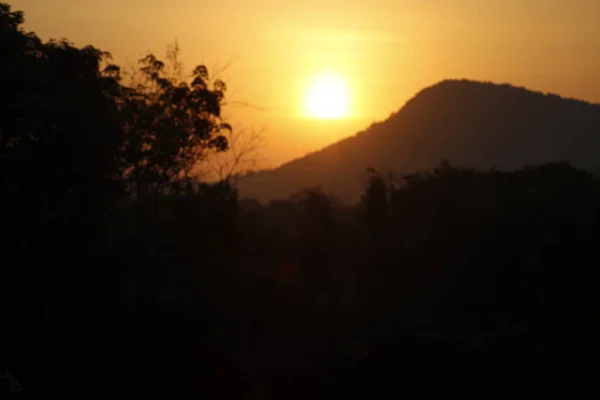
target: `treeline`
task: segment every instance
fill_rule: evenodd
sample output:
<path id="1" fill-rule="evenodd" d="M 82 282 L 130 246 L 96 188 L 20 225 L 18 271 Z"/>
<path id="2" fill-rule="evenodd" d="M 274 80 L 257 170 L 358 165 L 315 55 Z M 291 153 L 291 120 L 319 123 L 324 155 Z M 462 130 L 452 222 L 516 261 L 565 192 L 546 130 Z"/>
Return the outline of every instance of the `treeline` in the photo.
<path id="1" fill-rule="evenodd" d="M 195 68 L 189 80 L 182 76 L 176 52 L 171 51 L 165 63 L 151 54 L 140 60 L 138 69 L 125 81 L 120 68 L 110 63 L 110 54 L 91 47 L 77 48 L 65 40 L 44 42 L 21 27 L 24 20 L 22 12 L 12 11 L 9 5 L 0 2 L 0 85 L 4 99 L 0 125 L 0 187 L 4 229 L 7 234 L 2 246 L 8 271 L 23 287 L 4 281 L 9 287 L 4 293 L 14 290 L 26 297 L 30 315 L 45 320 L 54 319 L 62 279 L 71 279 L 74 274 L 90 275 L 80 264 L 81 251 L 95 241 L 101 231 L 124 212 L 137 213 L 141 220 L 155 216 L 160 196 L 196 189 L 191 178 L 198 163 L 214 152 L 225 151 L 228 147 L 226 131 L 232 129 L 220 118 L 226 87 L 222 81 L 211 79 L 205 66 Z M 4 302 L 9 314 L 24 316 L 16 301 Z M 59 277 L 55 269 L 57 259 L 64 268 L 73 269 Z M 22 265 L 32 265 L 33 270 L 23 270 Z"/>
<path id="2" fill-rule="evenodd" d="M 190 81 L 178 80 L 152 55 L 141 61 L 140 78 L 133 86 L 123 84 L 118 67 L 102 64 L 108 55 L 90 47 L 79 49 L 66 42 L 45 42 L 21 29 L 23 15 L 0 3 L 0 83 L 5 103 L 0 112 L 0 204 L 2 215 L 0 306 L 1 317 L 0 370 L 10 371 L 21 384 L 23 398 L 59 397 L 64 398 L 177 398 L 204 395 L 216 398 L 307 398 L 355 395 L 382 397 L 388 393 L 412 397 L 459 393 L 476 397 L 503 397 L 518 393 L 578 395 L 593 387 L 587 362 L 595 356 L 599 276 L 600 177 L 562 163 L 525 168 L 514 172 L 477 171 L 443 162 L 436 170 L 396 178 L 372 171 L 360 204 L 348 208 L 317 187 L 266 205 L 240 198 L 227 180 L 209 185 L 192 179 L 194 166 L 211 151 L 228 151 L 220 114 L 225 88 L 222 82 L 211 83 L 206 68 L 197 67 Z"/>

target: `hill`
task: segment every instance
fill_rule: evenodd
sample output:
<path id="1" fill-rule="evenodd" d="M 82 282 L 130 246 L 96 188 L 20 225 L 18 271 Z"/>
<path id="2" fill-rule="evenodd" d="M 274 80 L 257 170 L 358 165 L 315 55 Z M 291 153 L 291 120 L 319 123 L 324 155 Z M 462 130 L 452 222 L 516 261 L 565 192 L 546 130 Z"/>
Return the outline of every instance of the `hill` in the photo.
<path id="1" fill-rule="evenodd" d="M 382 172 L 407 173 L 434 167 L 443 159 L 455 164 L 479 168 L 494 168 L 510 170 L 530 164 L 538 164 L 555 161 L 569 161 L 575 166 L 587 169 L 595 169 L 600 166 L 600 106 L 551 94 L 535 92 L 505 84 L 501 85 L 463 80 L 447 80 L 421 91 L 402 108 L 383 122 L 375 123 L 365 130 L 316 152 L 290 162 L 272 170 L 262 171 L 243 177 L 239 183 L 240 195 L 265 201 L 284 198 L 303 188 L 319 186 L 338 197 L 342 202 L 351 203 L 358 201 L 364 185 L 366 168 L 374 168 Z"/>

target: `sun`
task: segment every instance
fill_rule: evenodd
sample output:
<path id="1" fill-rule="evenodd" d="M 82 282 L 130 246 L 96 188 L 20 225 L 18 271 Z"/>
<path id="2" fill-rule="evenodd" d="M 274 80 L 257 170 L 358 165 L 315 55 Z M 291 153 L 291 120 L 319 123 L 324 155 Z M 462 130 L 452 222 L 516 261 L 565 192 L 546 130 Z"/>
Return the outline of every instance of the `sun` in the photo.
<path id="1" fill-rule="evenodd" d="M 304 109 L 305 113 L 308 117 L 322 119 L 339 119 L 349 116 L 350 100 L 350 95 L 345 80 L 339 76 L 329 75 L 324 75 L 316 78 L 309 85 L 304 101 Z"/>

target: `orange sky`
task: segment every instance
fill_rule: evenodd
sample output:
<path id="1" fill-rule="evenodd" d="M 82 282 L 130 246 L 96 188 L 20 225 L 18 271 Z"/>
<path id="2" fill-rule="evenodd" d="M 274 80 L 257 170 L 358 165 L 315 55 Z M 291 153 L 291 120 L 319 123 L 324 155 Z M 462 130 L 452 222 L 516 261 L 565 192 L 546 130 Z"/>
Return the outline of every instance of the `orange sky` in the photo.
<path id="1" fill-rule="evenodd" d="M 227 111 L 236 126 L 265 130 L 268 143 L 261 155 L 261 166 L 274 166 L 364 129 L 371 121 L 384 119 L 422 88 L 447 78 L 464 78 L 509 83 L 600 103 L 600 0 L 347 0 L 226 0 L 212 1 L 190 0 L 4 0 L 26 12 L 26 27 L 45 39 L 66 37 L 78 45 L 90 44 L 113 53 L 116 62 L 121 65 L 131 64 L 150 50 L 162 55 L 166 45 L 178 38 L 186 68 L 202 63 L 213 68 L 235 61 L 223 74 L 235 100 L 250 102 L 265 109 L 232 108 Z M 338 75 L 346 80 L 351 96 L 351 118 L 339 120 L 312 120 L 303 115 L 303 95 L 311 80 L 323 74 Z"/>

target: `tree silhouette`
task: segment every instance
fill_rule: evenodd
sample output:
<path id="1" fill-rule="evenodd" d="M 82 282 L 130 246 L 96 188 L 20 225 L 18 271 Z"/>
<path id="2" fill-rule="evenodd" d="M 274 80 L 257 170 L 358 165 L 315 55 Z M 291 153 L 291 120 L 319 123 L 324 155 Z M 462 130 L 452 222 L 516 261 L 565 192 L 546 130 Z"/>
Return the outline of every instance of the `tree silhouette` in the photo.
<path id="1" fill-rule="evenodd" d="M 206 175 L 210 178 L 231 182 L 235 186 L 241 175 L 256 165 L 258 152 L 264 145 L 263 131 L 239 129 L 226 132 L 229 147 L 227 152 L 217 151 L 208 154 L 203 164 Z"/>
<path id="2" fill-rule="evenodd" d="M 19 26 L 23 21 L 23 13 L 11 12 L 8 5 L 2 4 L 0 11 L 2 22 L 0 42 L 3 56 L 0 62 L 0 81 L 7 104 L 3 109 L 0 125 L 0 160 L 4 178 L 0 185 L 13 196 L 26 196 L 31 200 L 44 202 L 43 208 L 52 214 L 60 209 L 75 213 L 86 213 L 104 197 L 111 179 L 116 176 L 118 166 L 116 154 L 122 143 L 117 106 L 112 99 L 118 82 L 112 77 L 102 73 L 100 66 L 111 55 L 90 46 L 78 50 L 65 40 L 43 43 L 32 33 L 26 33 Z"/>
<path id="3" fill-rule="evenodd" d="M 0 84 L 6 105 L 0 111 L 0 207 L 2 211 L 3 229 L 11 233 L 0 243 L 4 259 L 3 273 L 8 278 L 1 289 L 10 298 L 8 311 L 16 318 L 35 317 L 48 320 L 55 317 L 60 304 L 68 301 L 65 288 L 74 288 L 82 273 L 76 262 L 88 240 L 98 235 L 111 202 L 119 196 L 119 153 L 123 140 L 118 108 L 115 100 L 119 83 L 113 74 L 104 74 L 101 67 L 111 56 L 93 47 L 76 48 L 66 40 L 43 42 L 33 33 L 25 32 L 20 25 L 25 21 L 21 12 L 12 12 L 8 4 L 0 4 Z"/>
<path id="4" fill-rule="evenodd" d="M 175 182 L 189 178 L 191 171 L 206 155 L 209 150 L 223 151 L 228 148 L 227 138 L 222 134 L 222 130 L 231 130 L 230 126 L 222 121 L 221 108 L 226 89 L 224 82 L 217 80 L 209 87 L 209 77 L 207 68 L 201 65 L 194 69 L 191 83 L 179 81 L 165 72 L 165 63 L 150 54 L 140 61 L 140 69 L 141 79 L 134 88 L 124 88 L 120 102 L 121 112 L 124 119 L 125 143 L 124 148 L 125 176 L 134 186 L 137 197 L 141 199 L 150 196 L 155 198 L 166 188 Z"/>
<path id="5" fill-rule="evenodd" d="M 364 212 L 364 216 L 371 238 L 375 240 L 380 239 L 376 236 L 385 232 L 385 225 L 388 218 L 389 208 L 389 190 L 388 183 L 375 169 L 368 169 L 367 171 L 369 174 L 368 183 L 362 198 L 362 205 Z"/>

